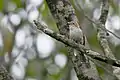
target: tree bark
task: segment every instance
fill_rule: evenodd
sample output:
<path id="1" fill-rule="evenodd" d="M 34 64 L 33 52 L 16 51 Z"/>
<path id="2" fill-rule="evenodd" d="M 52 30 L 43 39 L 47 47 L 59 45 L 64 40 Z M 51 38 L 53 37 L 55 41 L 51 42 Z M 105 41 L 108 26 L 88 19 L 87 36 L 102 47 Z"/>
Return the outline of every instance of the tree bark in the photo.
<path id="1" fill-rule="evenodd" d="M 70 34 L 72 33 L 70 32 L 75 32 L 71 30 L 74 30 L 76 26 L 77 27 L 76 31 L 77 30 L 80 29 L 82 31 L 79 24 L 77 17 L 76 17 L 74 9 L 69 1 L 70 0 L 46 0 L 46 1 L 51 12 L 55 20 L 60 33 L 61 34 L 68 38 L 72 39 L 78 43 L 78 44 L 82 44 L 86 46 L 89 44 L 86 44 L 87 42 L 86 38 L 84 34 L 80 35 L 79 34 L 82 34 L 80 33 L 79 33 L 78 32 L 77 37 L 75 37 L 74 36 L 76 36 L 76 35 L 73 34 L 75 33 Z M 68 47 L 69 56 L 68 56 L 71 61 L 72 61 L 74 69 L 75 69 L 77 76 L 79 80 L 100 80 L 100 77 L 98 75 L 98 71 L 97 73 L 96 66 L 95 67 L 94 63 L 87 59 L 87 58 L 83 53 L 85 52 L 81 51 L 76 51 L 75 49 Z M 70 26 L 73 26 L 71 27 L 75 26 L 73 29 L 70 29 Z M 78 37 L 79 37 L 80 37 L 79 41 L 75 39 Z M 74 38 L 72 38 L 71 35 L 74 37 Z"/>
<path id="2" fill-rule="evenodd" d="M 13 78 L 6 69 L 3 65 L 0 65 L 0 80 L 15 80 Z"/>
<path id="3" fill-rule="evenodd" d="M 103 51 L 105 56 L 115 60 L 116 59 L 113 54 L 111 49 L 110 49 L 108 41 L 106 37 L 107 36 L 109 35 L 105 28 L 105 24 L 108 16 L 109 10 L 109 0 L 102 0 L 101 3 L 101 15 L 98 21 L 98 22 L 102 25 L 96 29 L 99 29 L 97 30 L 98 34 L 97 37 L 99 41 L 101 47 Z M 107 64 L 108 69 L 112 72 L 110 73 L 114 73 L 114 77 L 115 75 L 117 79 L 120 80 L 120 76 L 119 78 L 120 74 L 119 76 L 120 72 L 120 71 L 118 71 L 120 68 L 108 65 Z"/>

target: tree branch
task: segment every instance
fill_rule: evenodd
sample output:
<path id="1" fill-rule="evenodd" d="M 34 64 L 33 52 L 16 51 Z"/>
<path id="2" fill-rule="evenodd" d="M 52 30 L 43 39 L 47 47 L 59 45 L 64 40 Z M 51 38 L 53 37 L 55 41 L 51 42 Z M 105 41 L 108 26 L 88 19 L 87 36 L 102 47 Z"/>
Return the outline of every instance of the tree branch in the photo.
<path id="1" fill-rule="evenodd" d="M 111 59 L 115 59 L 114 55 L 113 54 L 109 46 L 109 44 L 106 38 L 107 35 L 106 35 L 107 33 L 106 33 L 106 30 L 102 30 L 101 28 L 98 28 L 98 36 L 97 37 L 98 37 L 98 40 L 99 40 L 100 44 L 106 57 L 110 57 Z M 109 3 L 108 0 L 102 0 L 102 3 L 101 4 L 102 4 L 102 8 L 101 8 L 101 15 L 99 19 L 99 21 L 103 26 L 99 26 L 105 28 L 105 24 L 107 19 L 107 16 L 108 16 L 108 11 L 109 11 Z M 118 68 L 115 67 L 112 67 L 113 70 L 112 73 L 117 73 L 117 74 L 114 74 L 119 79 L 120 79 L 119 77 L 119 75 L 118 75 L 119 71 L 117 71 Z M 110 66 L 109 66 L 110 67 Z M 119 68 L 120 69 L 120 68 Z M 116 72 L 117 71 L 117 72 Z"/>
<path id="2" fill-rule="evenodd" d="M 6 69 L 1 63 L 0 68 L 0 80 L 15 80 L 13 78 Z"/>
<path id="3" fill-rule="evenodd" d="M 75 16 L 75 11 L 69 0 L 46 0 L 47 3 L 51 13 L 55 20 L 60 33 L 61 34 L 70 39 L 74 40 L 78 45 L 81 44 L 87 46 L 88 46 L 86 37 L 85 36 L 82 32 L 81 28 L 79 24 L 79 22 L 76 15 Z M 81 49 L 81 51 L 74 50 L 76 49 L 70 48 L 69 46 L 67 47 L 68 51 L 68 58 L 72 61 L 74 69 L 76 72 L 77 76 L 79 80 L 100 80 L 96 67 L 93 62 L 89 61 L 87 57 L 86 56 L 86 55 L 80 53 L 83 53 Z M 94 74 L 91 74 L 92 73 Z"/>
<path id="4" fill-rule="evenodd" d="M 82 10 L 83 14 L 84 15 L 86 19 L 89 19 L 87 20 L 94 24 L 98 26 L 95 28 L 101 28 L 101 30 L 106 31 L 108 34 L 108 32 L 115 36 L 116 38 L 120 39 L 120 37 L 114 33 L 109 30 L 105 28 L 105 24 L 106 20 L 105 18 L 107 18 L 108 10 L 109 9 L 108 6 L 108 1 L 104 0 L 102 0 L 102 6 L 101 13 L 102 11 L 99 21 L 96 22 L 89 18 L 81 7 L 79 3 L 78 5 L 78 2 L 76 3 L 80 10 Z M 119 80 L 119 75 L 117 74 L 120 74 L 120 72 L 116 69 L 119 69 L 119 67 L 115 67 L 113 66 L 114 71 L 109 73 L 114 74 Z M 112 55 L 113 58 L 114 56 L 112 53 L 110 56 Z M 103 20 L 102 21 L 102 19 L 103 19 Z M 100 23 L 100 21 L 101 21 L 101 22 Z M 102 24 L 102 22 L 103 22 L 103 23 Z M 105 34 L 105 36 L 106 36 L 106 35 Z M 108 57 L 108 56 L 107 55 L 107 57 Z M 115 58 L 114 57 L 114 59 L 115 59 Z M 104 67 L 103 66 L 103 68 L 104 68 Z"/>
<path id="5" fill-rule="evenodd" d="M 47 25 L 43 25 L 43 24 L 37 21 L 34 21 L 35 26 L 36 24 L 37 30 L 37 31 L 41 31 L 55 39 L 65 44 L 66 45 L 71 47 L 79 51 L 83 51 L 88 52 L 83 54 L 87 54 L 85 55 L 89 56 L 94 59 L 98 60 L 111 65 L 113 66 L 120 67 L 120 61 L 113 59 L 111 59 L 111 58 L 100 55 L 99 53 L 91 50 L 82 45 L 77 44 L 77 43 L 70 39 L 68 39 L 68 38 L 53 31 L 52 30 L 47 28 L 48 26 Z"/>
<path id="6" fill-rule="evenodd" d="M 97 22 L 96 22 L 89 17 L 81 7 L 80 4 L 77 3 L 79 3 L 78 0 L 76 0 L 77 2 L 76 1 L 78 8 L 79 6 L 79 10 L 83 10 L 81 11 L 87 20 L 96 25 L 103 30 L 104 30 L 110 33 L 116 37 L 116 38 L 120 39 L 120 36 L 119 36 L 111 31 L 105 28 L 101 27 L 103 25 L 101 23 Z"/>
<path id="7" fill-rule="evenodd" d="M 112 52 L 110 48 L 109 47 L 108 42 L 106 38 L 107 34 L 106 30 L 104 30 L 98 27 L 97 29 L 98 33 L 97 37 L 102 48 L 105 55 L 106 56 L 114 59 L 114 55 L 113 57 Z M 108 0 L 102 0 L 101 5 L 102 9 L 101 7 L 101 15 L 98 22 L 102 24 L 100 27 L 105 28 L 105 25 L 108 13 L 109 7 L 109 5 Z"/>

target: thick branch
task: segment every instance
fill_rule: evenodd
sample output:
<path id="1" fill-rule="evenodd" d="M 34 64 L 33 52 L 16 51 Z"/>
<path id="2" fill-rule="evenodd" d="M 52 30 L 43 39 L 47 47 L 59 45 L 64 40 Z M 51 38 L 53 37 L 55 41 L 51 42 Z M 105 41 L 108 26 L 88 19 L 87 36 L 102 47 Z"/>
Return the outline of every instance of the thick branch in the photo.
<path id="1" fill-rule="evenodd" d="M 98 38 L 101 46 L 104 52 L 106 57 L 110 57 L 111 59 L 115 59 L 115 58 L 109 46 L 108 42 L 106 38 L 106 31 L 99 28 L 98 29 Z M 109 8 L 109 4 L 108 0 L 102 0 L 102 4 L 101 15 L 99 19 L 99 22 L 104 26 L 99 26 L 105 28 L 105 25 L 107 18 Z M 116 70 L 120 68 L 112 67 L 114 71 L 112 72 L 116 74 L 113 74 L 119 79 L 120 79 L 118 74 L 120 73 L 120 72 Z"/>
<path id="2" fill-rule="evenodd" d="M 82 30 L 80 28 L 79 22 L 75 14 L 74 8 L 72 6 L 69 0 L 46 0 L 47 3 L 51 13 L 55 20 L 60 33 L 61 34 L 68 38 L 69 38 L 77 42 L 78 46 L 80 44 L 86 45 L 84 46 L 87 46 L 87 40 L 85 39 L 85 35 L 83 35 Z M 75 50 L 75 49 L 69 47 L 69 46 L 67 47 L 68 51 L 68 57 L 72 62 L 78 78 L 80 80 L 100 80 L 96 67 L 90 60 L 89 62 L 87 58 L 84 54 L 80 54 L 84 52 L 82 50 L 80 51 Z M 76 56 L 74 55 L 75 53 L 76 55 Z M 94 74 L 91 74 L 92 73 Z"/>
<path id="3" fill-rule="evenodd" d="M 107 23 L 106 22 L 107 17 L 108 15 L 109 5 L 108 0 L 102 0 L 102 4 L 101 15 L 99 19 L 99 21 L 103 24 Z"/>
<path id="4" fill-rule="evenodd" d="M 110 48 L 109 47 L 108 42 L 106 38 L 107 34 L 106 30 L 104 30 L 98 27 L 98 39 L 102 48 L 105 55 L 106 56 L 114 59 L 114 55 L 113 57 L 112 52 Z M 99 22 L 103 25 L 99 26 L 105 28 L 105 25 L 108 14 L 109 6 L 108 0 L 102 0 L 102 6 L 101 11 L 101 15 L 99 19 Z"/>
<path id="5" fill-rule="evenodd" d="M 92 58 L 103 62 L 109 64 L 113 66 L 120 67 L 120 61 L 113 59 L 112 59 L 108 57 L 103 56 L 96 52 L 86 48 L 85 46 L 81 45 L 79 45 L 70 39 L 69 40 L 66 36 L 65 38 L 64 36 L 54 32 L 54 31 L 51 30 L 47 28 L 49 26 L 44 25 L 37 21 L 34 21 L 34 22 L 37 27 L 37 29 L 41 31 L 55 39 L 65 44 L 66 45 L 71 47 L 79 51 L 84 51 L 88 53 L 86 54 L 85 52 L 86 55 L 91 57 Z"/>

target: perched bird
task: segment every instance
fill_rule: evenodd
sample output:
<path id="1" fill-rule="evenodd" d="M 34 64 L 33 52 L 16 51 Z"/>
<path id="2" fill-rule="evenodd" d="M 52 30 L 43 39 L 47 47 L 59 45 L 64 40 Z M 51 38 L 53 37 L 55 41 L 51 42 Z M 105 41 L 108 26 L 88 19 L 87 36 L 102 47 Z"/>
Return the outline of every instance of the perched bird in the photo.
<path id="1" fill-rule="evenodd" d="M 69 32 L 69 38 L 75 41 L 76 43 L 81 44 L 85 46 L 86 46 L 86 42 L 87 42 L 86 38 L 81 29 L 77 19 L 75 17 L 71 17 L 73 18 L 73 21 L 68 22 L 70 34 Z M 81 55 L 80 58 L 80 62 L 83 63 L 88 64 L 85 66 L 89 67 L 89 61 L 87 57 L 84 53 L 84 52 L 77 51 L 76 49 L 71 50 L 73 51 L 74 55 L 74 56 Z"/>
<path id="2" fill-rule="evenodd" d="M 70 33 L 70 35 L 69 35 L 71 39 L 75 41 L 77 43 L 84 45 L 85 44 L 84 35 L 81 29 L 80 30 L 80 25 L 79 25 L 77 20 L 75 19 L 77 18 L 73 18 L 73 21 L 68 22 Z"/>

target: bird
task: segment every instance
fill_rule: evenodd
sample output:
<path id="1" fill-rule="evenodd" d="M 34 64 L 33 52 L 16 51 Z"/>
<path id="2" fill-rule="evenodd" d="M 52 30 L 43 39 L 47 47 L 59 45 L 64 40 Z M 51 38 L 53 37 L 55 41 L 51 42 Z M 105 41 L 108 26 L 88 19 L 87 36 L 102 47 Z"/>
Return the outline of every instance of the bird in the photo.
<path id="1" fill-rule="evenodd" d="M 86 40 L 87 42 L 86 37 L 82 31 L 81 26 L 80 26 L 78 21 L 75 15 L 73 18 L 72 16 L 72 21 L 68 22 L 69 28 L 69 38 L 74 41 L 78 44 L 80 44 L 86 46 Z M 89 61 L 87 57 L 84 53 L 84 52 L 77 51 L 76 49 L 71 50 L 73 51 L 74 55 L 74 56 L 81 55 L 80 58 L 80 59 L 82 63 L 86 63 L 87 65 L 85 66 L 89 67 L 89 63 L 88 65 Z M 88 45 L 88 44 L 87 43 L 87 45 Z"/>

